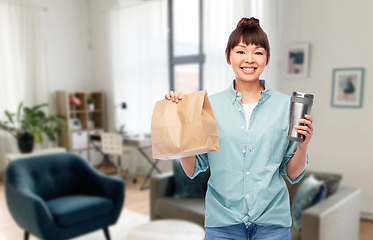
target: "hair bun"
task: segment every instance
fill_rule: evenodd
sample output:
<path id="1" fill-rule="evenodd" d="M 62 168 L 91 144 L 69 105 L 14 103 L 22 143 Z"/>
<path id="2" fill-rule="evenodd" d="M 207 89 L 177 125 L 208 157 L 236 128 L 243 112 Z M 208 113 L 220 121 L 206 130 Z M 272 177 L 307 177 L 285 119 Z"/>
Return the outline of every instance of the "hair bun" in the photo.
<path id="1" fill-rule="evenodd" d="M 246 24 L 250 24 L 258 26 L 260 26 L 259 24 L 259 20 L 253 17 L 249 18 L 242 18 L 238 23 L 236 28 L 242 25 Z"/>

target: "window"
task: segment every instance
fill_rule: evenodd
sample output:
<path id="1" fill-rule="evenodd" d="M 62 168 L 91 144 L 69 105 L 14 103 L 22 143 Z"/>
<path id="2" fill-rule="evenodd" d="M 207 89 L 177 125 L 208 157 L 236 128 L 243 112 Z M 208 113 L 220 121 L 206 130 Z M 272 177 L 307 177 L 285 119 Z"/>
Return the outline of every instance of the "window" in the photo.
<path id="1" fill-rule="evenodd" d="M 202 0 L 168 0 L 168 21 L 169 31 L 168 35 L 169 41 L 169 67 L 170 89 L 174 91 L 182 91 L 185 93 L 200 91 L 203 87 L 203 65 L 205 61 L 202 44 L 203 40 L 203 25 L 202 21 L 203 17 L 203 7 Z"/>

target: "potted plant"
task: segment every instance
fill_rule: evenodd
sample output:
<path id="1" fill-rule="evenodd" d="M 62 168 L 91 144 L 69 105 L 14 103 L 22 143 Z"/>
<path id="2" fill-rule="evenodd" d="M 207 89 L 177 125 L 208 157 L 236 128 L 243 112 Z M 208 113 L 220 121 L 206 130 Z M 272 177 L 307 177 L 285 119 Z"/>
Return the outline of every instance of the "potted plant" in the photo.
<path id="1" fill-rule="evenodd" d="M 39 144 L 43 143 L 43 133 L 52 141 L 56 141 L 56 135 L 61 135 L 61 129 L 55 126 L 59 124 L 64 124 L 65 117 L 58 114 L 48 116 L 39 109 L 49 104 L 43 104 L 35 106 L 31 108 L 27 107 L 23 107 L 23 103 L 19 103 L 17 114 L 12 113 L 5 111 L 8 121 L 0 121 L 0 128 L 8 132 L 14 136 L 17 140 L 18 147 L 21 153 L 30 153 L 33 149 L 34 143 Z M 23 109 L 23 115 L 21 115 L 22 109 Z"/>
<path id="2" fill-rule="evenodd" d="M 89 105 L 89 110 L 92 111 L 93 111 L 95 107 L 94 108 L 95 103 L 95 99 L 93 98 L 88 98 L 87 101 L 88 107 Z"/>

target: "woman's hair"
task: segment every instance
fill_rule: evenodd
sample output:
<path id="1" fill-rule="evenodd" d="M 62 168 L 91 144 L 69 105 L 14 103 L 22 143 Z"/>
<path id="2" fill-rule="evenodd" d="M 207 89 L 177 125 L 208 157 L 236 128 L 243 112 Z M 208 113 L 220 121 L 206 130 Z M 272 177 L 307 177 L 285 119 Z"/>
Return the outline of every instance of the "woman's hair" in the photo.
<path id="1" fill-rule="evenodd" d="M 268 64 L 270 57 L 270 48 L 268 39 L 266 34 L 260 26 L 259 24 L 259 20 L 253 17 L 249 18 L 242 18 L 238 23 L 236 28 L 229 37 L 227 46 L 225 51 L 226 53 L 227 62 L 230 62 L 230 56 L 231 50 L 241 42 L 245 43 L 247 45 L 252 44 L 260 46 L 264 48 L 267 52 L 267 59 L 266 64 Z"/>

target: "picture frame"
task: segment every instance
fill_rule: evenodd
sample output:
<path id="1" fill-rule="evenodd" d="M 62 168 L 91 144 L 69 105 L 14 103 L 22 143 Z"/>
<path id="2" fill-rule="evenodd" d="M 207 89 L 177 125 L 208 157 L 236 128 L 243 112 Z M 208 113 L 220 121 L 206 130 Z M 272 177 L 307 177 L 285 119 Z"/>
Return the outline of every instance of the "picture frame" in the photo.
<path id="1" fill-rule="evenodd" d="M 309 67 L 309 60 L 310 44 L 308 43 L 298 43 L 300 44 L 295 44 L 287 45 L 285 49 L 286 49 L 285 55 L 286 57 L 286 62 L 285 77 L 288 78 L 294 79 L 295 78 L 306 78 L 308 77 Z"/>
<path id="2" fill-rule="evenodd" d="M 353 108 L 362 108 L 363 91 L 365 68 L 333 68 L 332 92 L 331 105 L 332 107 Z"/>

